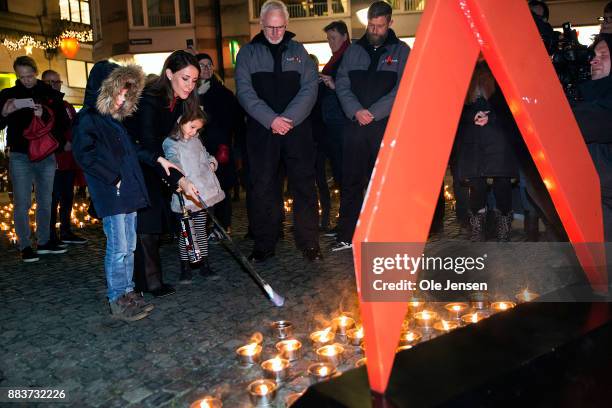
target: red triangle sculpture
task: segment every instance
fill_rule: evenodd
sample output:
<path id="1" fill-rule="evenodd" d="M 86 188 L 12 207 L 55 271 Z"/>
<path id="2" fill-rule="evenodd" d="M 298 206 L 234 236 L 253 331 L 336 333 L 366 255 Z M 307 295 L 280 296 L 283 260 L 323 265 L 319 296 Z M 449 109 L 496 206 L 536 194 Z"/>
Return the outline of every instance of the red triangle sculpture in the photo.
<path id="1" fill-rule="evenodd" d="M 605 265 L 603 245 L 579 245 L 583 243 L 601 243 L 603 239 L 602 214 L 599 179 L 580 132 L 527 6 L 525 0 L 428 0 L 417 34 L 417 40 L 402 78 L 353 240 L 356 275 L 366 344 L 367 368 L 371 389 L 378 393 L 385 393 L 408 302 L 363 302 L 361 295 L 361 242 L 426 242 L 436 202 L 448 161 L 462 108 L 475 63 L 481 50 L 503 91 L 531 154 L 547 187 L 581 264 L 593 288 L 605 292 L 608 278 L 594 266 Z M 424 245 L 411 256 L 422 254 Z"/>

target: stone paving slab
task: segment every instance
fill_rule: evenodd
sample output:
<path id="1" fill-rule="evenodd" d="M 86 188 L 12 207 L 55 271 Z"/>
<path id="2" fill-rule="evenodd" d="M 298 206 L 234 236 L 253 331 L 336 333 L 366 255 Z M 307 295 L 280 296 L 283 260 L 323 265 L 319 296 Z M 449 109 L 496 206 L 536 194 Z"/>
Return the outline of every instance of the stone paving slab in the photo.
<path id="1" fill-rule="evenodd" d="M 297 338 L 301 340 L 306 350 L 305 356 L 291 368 L 291 379 L 283 385 L 277 399 L 281 407 L 287 393 L 303 391 L 310 383 L 303 373 L 315 357 L 308 340 L 309 333 L 324 326 L 340 310 L 358 314 L 355 280 L 351 252 L 329 253 L 333 240 L 320 236 L 325 259 L 314 263 L 306 261 L 294 247 L 289 228 L 285 229 L 285 239 L 279 243 L 276 257 L 258 266 L 258 271 L 287 301 L 283 308 L 275 308 L 221 244 L 210 244 L 210 264 L 220 276 L 220 280 L 205 280 L 197 275 L 192 285 L 177 285 L 177 294 L 161 299 L 149 299 L 157 306 L 149 318 L 128 324 L 110 319 L 103 267 L 105 238 L 99 225 L 78 231 L 91 240 L 86 246 L 70 246 L 68 254 L 42 256 L 38 263 L 22 264 L 17 251 L 3 238 L 0 243 L 3 256 L 0 263 L 0 387 L 40 387 L 65 389 L 70 398 L 70 405 L 84 407 L 181 407 L 206 394 L 221 395 L 227 408 L 249 406 L 245 388 L 250 381 L 261 377 L 260 367 L 242 368 L 236 362 L 234 350 L 247 342 L 252 333 L 259 331 L 265 335 L 264 358 L 275 356 L 274 339 L 269 336 L 268 325 L 275 320 L 291 320 L 295 325 Z M 160 248 L 166 282 L 176 283 L 178 279 L 178 253 L 174 242 L 168 241 Z M 433 237 L 432 241 L 466 238 L 466 231 L 460 230 L 450 209 L 445 222 L 445 234 Z M 246 216 L 242 201 L 235 204 L 233 229 L 235 238 L 246 234 Z M 362 355 L 360 349 L 348 346 L 348 357 L 340 370 L 351 368 Z M 238 239 L 240 247 L 248 255 L 252 241 Z M 515 239 L 522 239 L 518 232 Z"/>

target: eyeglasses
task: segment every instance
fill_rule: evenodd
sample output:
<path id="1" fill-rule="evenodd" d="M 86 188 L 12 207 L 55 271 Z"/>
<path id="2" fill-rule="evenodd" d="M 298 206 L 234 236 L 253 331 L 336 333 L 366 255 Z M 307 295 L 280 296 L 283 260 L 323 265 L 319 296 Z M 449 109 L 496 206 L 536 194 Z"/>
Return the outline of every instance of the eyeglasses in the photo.
<path id="1" fill-rule="evenodd" d="M 597 18 L 598 22 L 602 24 L 605 22 L 606 23 L 612 23 L 612 16 L 602 16 Z"/>
<path id="2" fill-rule="evenodd" d="M 276 32 L 283 31 L 285 30 L 287 26 L 285 25 L 281 25 L 283 26 L 264 26 L 264 30 L 265 29 L 272 32 Z"/>
<path id="3" fill-rule="evenodd" d="M 199 66 L 203 69 L 212 69 L 213 65 L 210 63 L 200 63 Z"/>

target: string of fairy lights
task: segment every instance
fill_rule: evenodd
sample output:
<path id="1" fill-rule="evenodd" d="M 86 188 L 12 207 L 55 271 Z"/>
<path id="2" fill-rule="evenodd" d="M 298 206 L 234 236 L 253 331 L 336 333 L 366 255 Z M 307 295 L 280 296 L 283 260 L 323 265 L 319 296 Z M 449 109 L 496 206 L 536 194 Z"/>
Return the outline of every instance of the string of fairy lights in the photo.
<path id="1" fill-rule="evenodd" d="M 24 35 L 18 39 L 4 38 L 2 44 L 11 51 L 16 51 L 22 49 L 29 49 L 36 48 L 44 50 L 56 48 L 60 47 L 62 40 L 70 38 L 73 38 L 80 42 L 93 42 L 93 34 L 92 30 L 81 31 L 69 30 L 64 30 L 60 35 L 54 38 L 43 40 L 37 40 L 30 35 Z"/>

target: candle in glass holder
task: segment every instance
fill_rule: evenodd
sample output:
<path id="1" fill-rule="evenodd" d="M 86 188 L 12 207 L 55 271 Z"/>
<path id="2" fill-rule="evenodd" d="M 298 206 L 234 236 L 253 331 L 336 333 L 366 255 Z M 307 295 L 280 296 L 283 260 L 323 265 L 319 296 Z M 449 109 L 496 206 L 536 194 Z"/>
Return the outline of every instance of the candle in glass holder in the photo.
<path id="1" fill-rule="evenodd" d="M 330 379 L 336 372 L 336 368 L 335 365 L 327 362 L 318 362 L 310 365 L 307 370 L 309 376 L 312 384 L 313 384 Z"/>
<path id="2" fill-rule="evenodd" d="M 283 381 L 288 377 L 290 362 L 286 359 L 277 357 L 264 361 L 261 365 L 264 372 L 266 378 L 274 379 L 277 383 Z"/>
<path id="3" fill-rule="evenodd" d="M 261 355 L 262 347 L 256 343 L 252 343 L 241 347 L 236 350 L 236 354 L 241 365 L 245 366 L 249 366 L 259 362 Z"/>
<path id="4" fill-rule="evenodd" d="M 529 289 L 524 289 L 524 290 L 516 295 L 517 300 L 521 303 L 529 302 L 534 300 L 535 298 L 539 297 L 539 294 L 535 292 L 529 291 Z"/>
<path id="5" fill-rule="evenodd" d="M 338 366 L 342 361 L 342 356 L 344 351 L 344 347 L 339 344 L 333 344 L 331 345 L 327 345 L 320 348 L 316 350 L 316 353 L 319 361 L 324 362 L 328 362 L 336 366 Z"/>
<path id="6" fill-rule="evenodd" d="M 464 314 L 468 307 L 468 303 L 456 302 L 452 302 L 454 303 L 449 303 L 444 306 L 445 308 L 448 312 L 450 317 L 453 319 L 459 320 L 462 315 Z"/>
<path id="7" fill-rule="evenodd" d="M 489 304 L 488 297 L 486 293 L 482 292 L 475 292 L 471 294 L 470 295 L 470 304 L 472 308 L 480 310 L 487 309 Z"/>
<path id="8" fill-rule="evenodd" d="M 433 323 L 439 319 L 438 313 L 428 310 L 423 310 L 414 314 L 415 321 L 417 326 L 426 330 L 431 329 L 433 325 Z"/>
<path id="9" fill-rule="evenodd" d="M 408 350 L 412 348 L 414 346 L 410 345 L 403 345 L 396 348 L 396 353 L 397 353 L 404 350 Z"/>
<path id="10" fill-rule="evenodd" d="M 353 345 L 354 346 L 359 346 L 362 342 L 364 337 L 363 328 L 364 327 L 357 327 L 359 328 L 354 328 L 347 331 L 347 336 L 349 343 Z"/>
<path id="11" fill-rule="evenodd" d="M 516 306 L 517 305 L 513 302 L 507 301 L 501 301 L 497 302 L 493 302 L 491 305 L 491 309 L 495 312 L 501 312 L 506 311 Z"/>
<path id="12" fill-rule="evenodd" d="M 206 396 L 201 399 L 194 402 L 190 405 L 190 408 L 222 408 L 222 404 L 221 400 L 215 397 L 210 396 Z"/>
<path id="13" fill-rule="evenodd" d="M 444 334 L 449 332 L 459 327 L 459 323 L 455 321 L 450 321 L 442 320 L 433 324 L 435 325 L 433 326 L 436 331 Z"/>
<path id="14" fill-rule="evenodd" d="M 278 350 L 282 357 L 290 361 L 294 361 L 300 359 L 302 354 L 301 349 L 302 351 L 302 345 L 300 341 L 293 339 L 289 340 L 283 340 L 277 343 L 276 344 L 276 349 Z"/>
<path id="15" fill-rule="evenodd" d="M 421 332 L 409 330 L 401 333 L 400 340 L 400 344 L 403 345 L 413 345 L 417 343 L 421 340 L 422 336 Z"/>
<path id="16" fill-rule="evenodd" d="M 482 320 L 486 317 L 484 313 L 478 312 L 473 312 L 475 313 L 470 313 L 462 316 L 461 319 L 463 323 L 468 324 L 476 323 Z"/>
<path id="17" fill-rule="evenodd" d="M 287 396 L 285 400 L 285 405 L 287 408 L 292 406 L 303 394 L 304 393 L 292 393 L 288 395 Z"/>
<path id="18" fill-rule="evenodd" d="M 292 337 L 293 335 L 293 325 L 290 321 L 283 320 L 277 321 L 272 323 L 271 326 L 273 335 L 280 340 Z"/>
<path id="19" fill-rule="evenodd" d="M 247 389 L 248 389 L 250 400 L 253 406 L 258 407 L 264 407 L 272 405 L 275 399 L 277 391 L 277 385 L 275 381 L 267 379 L 260 379 L 262 380 L 257 380 L 250 383 Z"/>
<path id="20" fill-rule="evenodd" d="M 414 313 L 419 311 L 422 310 L 425 305 L 425 302 L 421 299 L 417 298 L 413 298 L 412 300 L 408 302 L 408 305 L 410 312 Z"/>
<path id="21" fill-rule="evenodd" d="M 343 315 L 333 319 L 333 327 L 335 328 L 336 334 L 342 335 L 342 336 L 346 335 L 347 330 L 352 328 L 355 324 L 355 323 L 354 319 L 344 315 Z"/>
<path id="22" fill-rule="evenodd" d="M 311 333 L 310 338 L 312 342 L 315 349 L 317 349 L 325 345 L 332 344 L 335 338 L 335 333 L 333 332 L 331 326 L 329 328 Z"/>
<path id="23" fill-rule="evenodd" d="M 360 359 L 355 362 L 355 368 L 358 368 L 366 364 L 367 362 L 367 357 L 366 359 L 365 357 Z"/>

